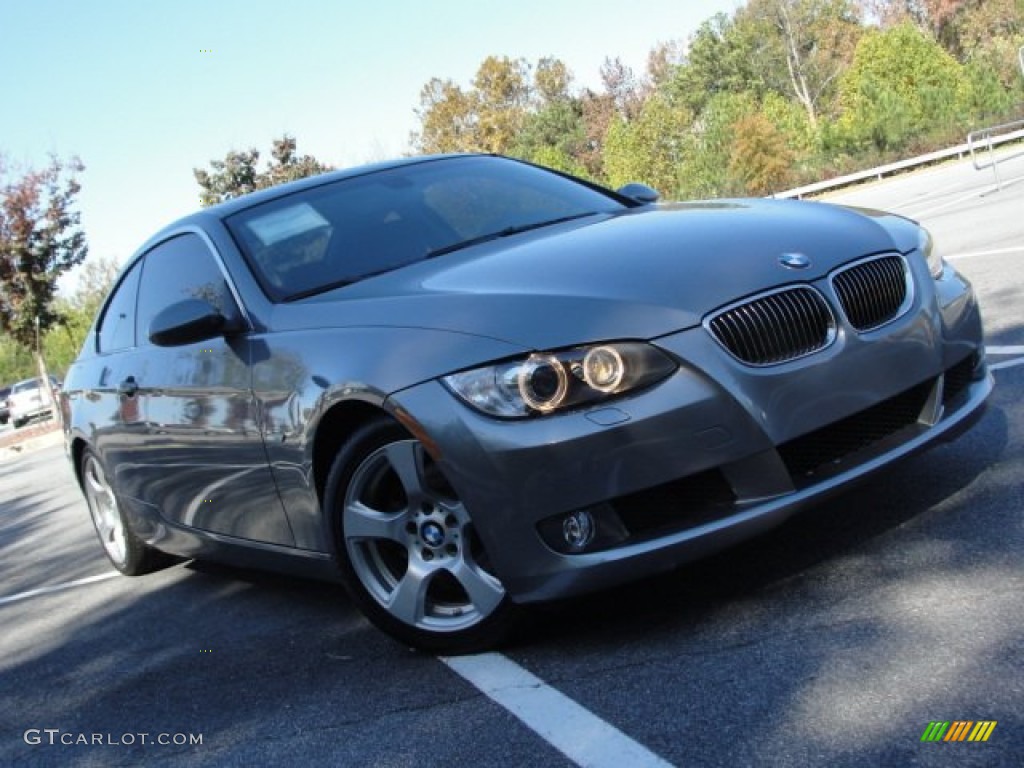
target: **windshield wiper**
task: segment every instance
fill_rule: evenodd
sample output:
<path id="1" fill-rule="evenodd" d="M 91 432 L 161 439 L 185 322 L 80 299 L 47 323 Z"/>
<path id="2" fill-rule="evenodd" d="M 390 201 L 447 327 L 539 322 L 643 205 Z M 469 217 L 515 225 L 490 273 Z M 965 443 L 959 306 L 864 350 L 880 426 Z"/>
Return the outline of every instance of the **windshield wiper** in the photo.
<path id="1" fill-rule="evenodd" d="M 403 264 L 388 267 L 374 271 L 364 273 L 354 278 L 346 278 L 333 281 L 307 289 L 289 294 L 283 297 L 281 301 L 287 303 L 330 291 L 339 288 L 354 284 L 368 278 L 388 273 L 407 265 Z"/>
<path id="2" fill-rule="evenodd" d="M 289 294 L 280 300 L 286 303 L 298 300 L 339 288 L 352 284 L 358 281 L 350 279 L 334 281 L 308 289 Z"/>
<path id="3" fill-rule="evenodd" d="M 492 233 L 479 236 L 445 246 L 429 251 L 424 258 L 428 259 L 447 254 L 476 245 L 517 234 L 582 218 L 595 215 L 599 212 L 592 211 L 529 224 L 505 228 Z"/>

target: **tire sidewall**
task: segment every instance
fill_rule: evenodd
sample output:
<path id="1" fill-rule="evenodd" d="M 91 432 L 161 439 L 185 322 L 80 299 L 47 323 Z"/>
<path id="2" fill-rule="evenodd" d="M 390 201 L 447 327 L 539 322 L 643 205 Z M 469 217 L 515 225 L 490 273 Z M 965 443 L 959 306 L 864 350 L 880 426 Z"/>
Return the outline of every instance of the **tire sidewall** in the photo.
<path id="1" fill-rule="evenodd" d="M 118 562 L 113 558 L 104 543 L 95 518 L 94 512 L 87 497 L 86 502 L 95 533 L 105 555 L 114 568 L 122 574 L 131 576 L 144 574 L 168 565 L 174 559 L 148 546 L 136 536 L 125 513 L 123 504 L 110 482 L 110 474 L 105 464 L 91 448 L 85 448 L 82 454 L 80 466 L 83 493 L 85 493 L 86 473 L 87 464 L 91 459 L 102 469 L 108 487 L 116 503 L 117 514 L 124 529 L 125 549 L 124 561 Z"/>

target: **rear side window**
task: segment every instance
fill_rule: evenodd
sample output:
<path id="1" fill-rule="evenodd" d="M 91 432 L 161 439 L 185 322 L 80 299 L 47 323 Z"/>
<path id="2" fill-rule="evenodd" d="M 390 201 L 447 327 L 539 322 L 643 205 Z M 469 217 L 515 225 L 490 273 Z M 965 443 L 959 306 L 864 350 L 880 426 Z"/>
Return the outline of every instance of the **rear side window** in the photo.
<path id="1" fill-rule="evenodd" d="M 201 238 L 194 234 L 184 234 L 161 243 L 146 254 L 139 288 L 138 309 L 136 323 L 136 334 L 140 344 L 148 343 L 149 327 L 154 317 L 169 306 L 187 299 L 203 299 L 224 313 L 229 305 L 227 286 L 223 275 L 212 253 Z"/>
<path id="2" fill-rule="evenodd" d="M 98 331 L 98 352 L 105 353 L 134 346 L 135 315 L 137 290 L 141 268 L 141 262 L 137 262 L 116 287 L 99 322 Z"/>

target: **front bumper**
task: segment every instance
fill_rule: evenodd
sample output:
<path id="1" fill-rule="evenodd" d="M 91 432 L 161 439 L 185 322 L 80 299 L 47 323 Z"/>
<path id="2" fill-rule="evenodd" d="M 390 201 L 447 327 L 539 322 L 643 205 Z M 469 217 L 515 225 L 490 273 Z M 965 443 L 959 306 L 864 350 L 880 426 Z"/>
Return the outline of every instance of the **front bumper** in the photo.
<path id="1" fill-rule="evenodd" d="M 993 384 L 981 354 L 981 320 L 970 286 L 951 270 L 932 292 L 919 292 L 914 310 L 881 329 L 861 334 L 842 326 L 835 344 L 815 355 L 771 368 L 746 367 L 726 354 L 701 327 L 654 341 L 682 362 L 678 372 L 655 387 L 596 407 L 522 421 L 498 421 L 467 408 L 434 381 L 395 394 L 389 402 L 424 442 L 466 504 L 496 572 L 515 601 L 528 602 L 568 596 L 640 578 L 710 554 L 777 525 L 801 507 L 939 439 L 950 439 L 979 419 Z M 557 549 L 550 536 L 561 516 L 578 509 L 596 509 L 615 519 L 612 538 L 593 551 L 571 554 Z"/>

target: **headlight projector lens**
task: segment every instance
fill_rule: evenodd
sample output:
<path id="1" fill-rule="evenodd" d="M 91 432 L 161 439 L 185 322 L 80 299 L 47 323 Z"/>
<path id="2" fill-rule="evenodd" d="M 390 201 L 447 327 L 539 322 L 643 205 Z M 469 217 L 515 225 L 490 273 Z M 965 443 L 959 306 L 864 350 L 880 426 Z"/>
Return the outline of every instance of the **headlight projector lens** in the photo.
<path id="1" fill-rule="evenodd" d="M 543 412 L 551 411 L 559 406 L 566 398 L 569 384 L 566 369 L 560 361 L 553 356 L 534 355 L 530 357 L 521 369 L 518 379 L 519 392 L 526 404 L 533 409 Z"/>
<path id="2" fill-rule="evenodd" d="M 583 376 L 587 385 L 598 391 L 607 393 L 615 391 L 621 384 L 625 375 L 625 365 L 622 357 L 616 349 L 606 346 L 601 346 L 590 349 L 585 356 L 583 362 Z"/>

